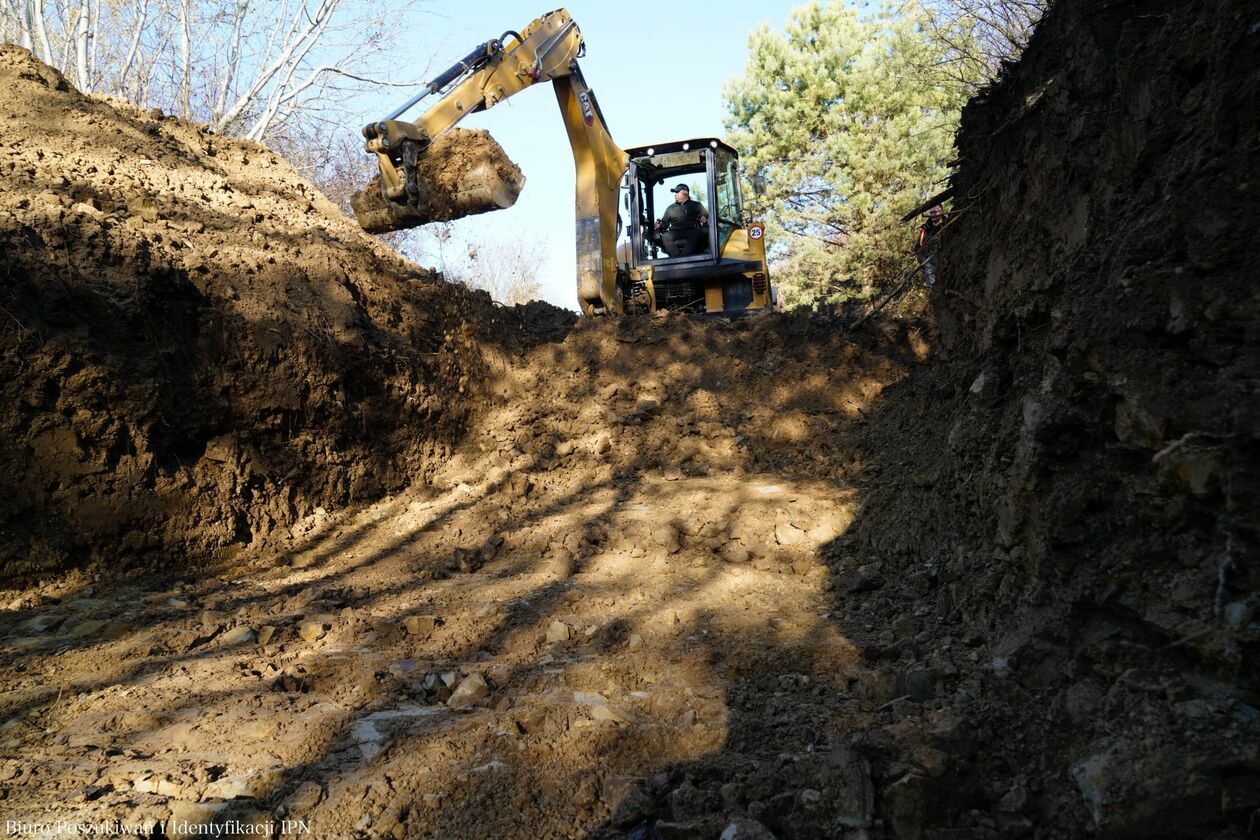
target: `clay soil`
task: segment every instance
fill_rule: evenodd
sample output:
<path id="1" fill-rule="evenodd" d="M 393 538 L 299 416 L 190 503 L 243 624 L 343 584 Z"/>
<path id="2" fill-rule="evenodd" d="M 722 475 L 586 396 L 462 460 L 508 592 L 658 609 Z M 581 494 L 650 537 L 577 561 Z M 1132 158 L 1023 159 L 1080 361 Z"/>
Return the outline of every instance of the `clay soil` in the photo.
<path id="1" fill-rule="evenodd" d="M 1022 62 L 967 107 L 938 288 L 914 291 L 901 317 L 849 322 L 799 314 L 704 322 L 679 315 L 590 321 L 540 303 L 508 310 L 406 262 L 364 233 L 268 149 L 75 90 L 20 49 L 0 46 L 0 436 L 0 812 L 9 833 L 54 836 L 60 821 L 174 836 L 192 831 L 317 837 L 888 838 L 1250 837 L 1260 825 L 1256 532 L 1258 313 L 1251 244 L 1236 223 L 1258 213 L 1257 3 L 1097 4 L 1064 0 L 1047 17 Z"/>
<path id="2" fill-rule="evenodd" d="M 378 175 L 351 197 L 350 201 L 356 220 L 365 231 L 377 233 L 407 229 L 433 222 L 448 221 L 513 206 L 524 186 L 525 176 L 490 134 L 483 130 L 454 128 L 436 139 L 419 158 L 416 170 L 417 197 L 414 203 L 398 203 L 385 199 L 381 191 L 381 179 Z"/>

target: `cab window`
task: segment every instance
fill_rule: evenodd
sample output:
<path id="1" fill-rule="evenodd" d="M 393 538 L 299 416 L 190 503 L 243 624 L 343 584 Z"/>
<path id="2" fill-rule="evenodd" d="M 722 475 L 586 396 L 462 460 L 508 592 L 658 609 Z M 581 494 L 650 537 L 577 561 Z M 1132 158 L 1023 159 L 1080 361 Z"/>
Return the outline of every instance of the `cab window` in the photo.
<path id="1" fill-rule="evenodd" d="M 699 226 L 695 217 L 687 221 L 687 230 L 678 230 L 676 224 L 658 228 L 670 207 L 677 203 L 674 188 L 680 185 L 687 185 L 689 200 L 700 204 L 700 212 L 707 220 L 712 203 L 707 187 L 708 177 L 704 154 L 698 149 L 635 159 L 638 176 L 638 203 L 643 215 L 639 221 L 642 233 L 637 257 L 639 261 L 668 260 L 707 255 L 709 251 L 709 224 Z"/>
<path id="2" fill-rule="evenodd" d="M 719 253 L 735 229 L 741 227 L 743 214 L 738 187 L 738 174 L 735 156 L 724 150 L 719 149 L 716 155 L 715 170 L 716 199 L 715 203 L 718 232 L 718 247 Z"/>

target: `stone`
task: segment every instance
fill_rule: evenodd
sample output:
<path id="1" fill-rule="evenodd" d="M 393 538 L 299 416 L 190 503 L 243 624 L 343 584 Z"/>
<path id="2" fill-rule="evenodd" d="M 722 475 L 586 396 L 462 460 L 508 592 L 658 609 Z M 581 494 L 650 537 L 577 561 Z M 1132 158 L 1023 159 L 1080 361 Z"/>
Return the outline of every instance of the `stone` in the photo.
<path id="1" fill-rule="evenodd" d="M 1117 439 L 1130 446 L 1151 449 L 1157 449 L 1163 445 L 1164 420 L 1143 410 L 1129 401 L 1122 401 L 1116 405 L 1114 418 L 1114 429 Z"/>
<path id="2" fill-rule="evenodd" d="M 720 840 L 775 840 L 775 835 L 760 822 L 746 817 L 736 817 L 724 828 L 720 836 Z"/>
<path id="3" fill-rule="evenodd" d="M 652 542 L 669 553 L 675 553 L 681 548 L 678 533 L 672 526 L 666 525 L 662 525 L 653 529 L 650 536 Z"/>
<path id="4" fill-rule="evenodd" d="M 893 830 L 894 836 L 906 840 L 919 840 L 923 837 L 925 825 L 931 818 L 929 811 L 930 801 L 929 781 L 924 777 L 908 772 L 886 790 L 883 797 L 885 820 Z"/>
<path id="5" fill-rule="evenodd" d="M 183 793 L 183 786 L 171 779 L 161 776 L 149 776 L 133 780 L 132 791 L 136 793 L 148 793 L 168 797 L 178 796 Z"/>
<path id="6" fill-rule="evenodd" d="M 223 777 L 210 783 L 205 790 L 205 797 L 216 799 L 260 799 L 266 797 L 282 779 L 284 773 L 279 769 L 247 772 Z"/>
<path id="7" fill-rule="evenodd" d="M 20 629 L 23 633 L 30 634 L 42 634 L 54 629 L 64 621 L 64 617 L 45 614 L 33 617 L 20 625 Z"/>
<path id="8" fill-rule="evenodd" d="M 109 641 L 115 641 L 123 638 L 135 632 L 136 628 L 133 624 L 123 621 L 116 621 L 108 624 L 101 630 L 99 636 L 102 640 Z"/>
<path id="9" fill-rule="evenodd" d="M 321 785 L 314 781 L 305 781 L 284 801 L 286 816 L 300 816 L 309 812 L 321 801 L 323 794 Z"/>
<path id="10" fill-rule="evenodd" d="M 570 637 L 570 629 L 567 624 L 559 620 L 554 620 L 546 632 L 546 642 L 553 643 L 567 641 Z"/>
<path id="11" fill-rule="evenodd" d="M 877 565 L 873 564 L 866 564 L 859 567 L 848 579 L 845 584 L 845 590 L 851 594 L 876 590 L 884 585 L 884 580 Z"/>
<path id="12" fill-rule="evenodd" d="M 642 824 L 656 811 L 656 804 L 651 794 L 646 790 L 646 786 L 634 779 L 624 780 L 619 779 L 619 796 L 614 797 L 608 792 L 613 780 L 605 781 L 605 799 L 611 803 L 616 802 L 610 822 L 616 827 L 634 836 L 633 831 L 634 827 Z M 640 837 L 650 837 L 650 834 L 639 834 Z"/>
<path id="13" fill-rule="evenodd" d="M 388 669 L 389 673 L 399 679 L 405 679 L 412 675 L 416 669 L 416 662 L 413 660 L 398 660 L 390 663 Z"/>
<path id="14" fill-rule="evenodd" d="M 766 542 L 757 542 L 755 541 L 748 544 L 747 549 L 750 555 L 755 558 L 761 559 L 770 557 L 775 553 Z"/>
<path id="15" fill-rule="evenodd" d="M 791 547 L 799 546 L 806 542 L 807 536 L 805 531 L 787 522 L 778 522 L 775 527 L 775 538 L 779 545 Z"/>
<path id="16" fill-rule="evenodd" d="M 253 629 L 247 626 L 241 625 L 226 632 L 220 636 L 220 643 L 225 646 L 233 646 L 245 644 L 249 644 L 257 640 L 257 636 Z"/>
<path id="17" fill-rule="evenodd" d="M 597 705 L 592 707 L 592 717 L 598 721 L 605 721 L 614 722 L 620 724 L 627 724 L 633 722 L 633 716 L 624 710 L 614 706 L 608 705 Z"/>
<path id="18" fill-rule="evenodd" d="M 1206 496 L 1215 488 L 1215 478 L 1220 466 L 1219 460 L 1214 450 L 1194 444 L 1187 435 L 1165 448 L 1153 457 L 1153 461 L 1157 467 L 1161 476 L 1182 491 L 1198 497 Z"/>
<path id="19" fill-rule="evenodd" d="M 1017 814 L 1024 810 L 1028 800 L 1028 791 L 1024 784 L 1017 780 L 998 803 L 998 810 L 1004 813 Z"/>
<path id="20" fill-rule="evenodd" d="M 477 705 L 488 697 L 490 692 L 489 686 L 480 673 L 473 673 L 462 681 L 447 701 L 447 705 L 452 709 L 467 708 Z"/>
<path id="21" fill-rule="evenodd" d="M 627 650 L 632 651 L 637 651 L 641 649 L 644 643 L 641 635 L 634 633 L 629 636 L 627 643 Z"/>
<path id="22" fill-rule="evenodd" d="M 167 832 L 172 836 L 189 835 L 202 833 L 210 836 L 210 831 L 202 832 L 197 831 L 198 827 L 213 825 L 227 807 L 227 803 L 220 803 L 174 800 L 168 804 L 171 810 L 170 819 L 174 826 L 168 825 Z"/>
<path id="23" fill-rule="evenodd" d="M 301 622 L 299 626 L 299 636 L 308 643 L 312 643 L 324 638 L 333 625 L 328 617 L 318 617 Z"/>
<path id="24" fill-rule="evenodd" d="M 918 702 L 923 702 L 936 697 L 936 684 L 939 677 L 935 671 L 928 669 L 917 669 L 909 671 L 905 674 L 905 693 Z"/>
<path id="25" fill-rule="evenodd" d="M 578 781 L 571 799 L 572 804 L 579 809 L 586 809 L 596 804 L 599 799 L 599 783 L 597 777 L 587 774 Z"/>
<path id="26" fill-rule="evenodd" d="M 259 628 L 257 642 L 260 645 L 265 645 L 271 642 L 275 635 L 276 627 L 272 625 L 265 625 Z"/>
<path id="27" fill-rule="evenodd" d="M 84 638 L 95 635 L 105 627 L 106 622 L 98 620 L 88 619 L 79 622 L 70 630 L 69 635 L 75 638 Z"/>
<path id="28" fill-rule="evenodd" d="M 1232 602 L 1225 605 L 1223 612 L 1225 623 L 1229 630 L 1235 633 L 1245 631 L 1255 618 L 1255 609 L 1249 604 L 1245 602 Z"/>
<path id="29" fill-rule="evenodd" d="M 1106 801 L 1107 774 L 1110 755 L 1106 751 L 1089 757 L 1075 764 L 1071 769 L 1071 774 L 1090 812 L 1096 826 L 1101 826 L 1103 805 Z"/>
<path id="30" fill-rule="evenodd" d="M 746 563 L 749 558 L 749 552 L 743 546 L 736 542 L 730 542 L 723 547 L 721 553 L 723 558 L 729 562 L 736 563 Z"/>
<path id="31" fill-rule="evenodd" d="M 576 563 L 574 553 L 566 547 L 558 547 L 552 553 L 549 563 L 549 572 L 561 581 L 567 579 L 574 574 Z"/>
<path id="32" fill-rule="evenodd" d="M 273 718 L 263 717 L 249 720 L 239 724 L 234 731 L 247 742 L 259 742 L 268 738 L 275 732 L 277 723 Z"/>
<path id="33" fill-rule="evenodd" d="M 926 743 L 918 742 L 911 747 L 910 757 L 915 767 L 930 778 L 937 779 L 942 778 L 949 769 L 950 761 L 949 754 Z"/>
<path id="34" fill-rule="evenodd" d="M 433 632 L 436 626 L 436 617 L 427 615 L 412 615 L 403 619 L 403 624 L 408 634 L 414 636 L 419 636 L 423 638 L 428 638 Z"/>
<path id="35" fill-rule="evenodd" d="M 1088 722 L 1095 716 L 1103 701 L 1103 694 L 1101 690 L 1087 682 L 1076 682 L 1064 692 L 1064 708 L 1070 721 L 1074 724 L 1080 725 Z"/>

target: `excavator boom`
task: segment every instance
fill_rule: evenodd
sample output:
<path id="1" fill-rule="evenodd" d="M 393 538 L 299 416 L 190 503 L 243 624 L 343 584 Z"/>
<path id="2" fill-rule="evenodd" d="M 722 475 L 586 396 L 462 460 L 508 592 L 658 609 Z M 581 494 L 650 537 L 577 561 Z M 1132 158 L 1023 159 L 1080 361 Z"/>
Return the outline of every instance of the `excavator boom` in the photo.
<path id="1" fill-rule="evenodd" d="M 563 8 L 539 16 L 520 32 L 509 31 L 478 46 L 385 119 L 365 126 L 366 149 L 377 156 L 381 176 L 351 200 L 361 225 L 373 233 L 501 209 L 514 203 L 525 178 L 488 134 L 456 128 L 466 115 L 487 109 L 544 80 L 553 85 L 575 163 L 576 256 L 578 302 L 584 314 L 618 314 L 667 308 L 716 313 L 763 311 L 773 306 L 762 226 L 744 218 L 737 151 L 716 138 L 692 138 L 625 151 L 611 138 L 598 102 L 578 66 L 585 49 L 578 27 Z M 694 190 L 691 216 L 680 220 L 667 210 L 674 200 L 685 201 Z M 438 98 L 414 123 L 398 119 L 430 95 Z M 621 248 L 619 200 L 624 190 L 629 221 Z"/>
<path id="2" fill-rule="evenodd" d="M 563 8 L 540 16 L 518 33 L 513 31 L 483 44 L 427 84 L 420 93 L 386 118 L 365 127 L 366 149 L 377 156 L 381 177 L 351 201 L 362 226 L 369 231 L 378 232 L 457 218 L 512 205 L 525 180 L 488 135 L 452 135 L 452 131 L 467 114 L 485 110 L 542 81 L 552 81 L 574 157 L 576 173 L 578 296 L 584 312 L 621 312 L 616 260 L 617 192 L 628 161 L 627 154 L 611 139 L 594 94 L 581 75 L 577 60 L 584 52 L 579 28 Z M 397 119 L 432 94 L 440 98 L 413 123 Z M 457 180 L 448 177 L 452 168 L 459 170 Z M 469 144 L 479 147 L 469 154 Z"/>

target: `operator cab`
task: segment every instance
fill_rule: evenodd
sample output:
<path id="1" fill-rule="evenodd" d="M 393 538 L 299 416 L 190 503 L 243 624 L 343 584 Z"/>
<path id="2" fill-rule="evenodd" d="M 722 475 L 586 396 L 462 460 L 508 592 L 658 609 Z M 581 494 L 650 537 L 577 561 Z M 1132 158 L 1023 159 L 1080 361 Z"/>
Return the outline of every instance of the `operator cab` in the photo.
<path id="1" fill-rule="evenodd" d="M 655 306 L 696 311 L 734 311 L 759 307 L 758 301 L 765 291 L 764 256 L 757 259 L 749 252 L 738 175 L 738 155 L 732 147 L 714 138 L 699 138 L 629 149 L 626 204 L 631 222 L 624 254 L 634 275 L 651 277 Z M 676 188 L 686 186 L 690 200 L 699 203 L 703 216 L 692 207 L 683 225 L 660 225 L 668 209 L 676 203 Z M 761 271 L 760 289 L 754 291 L 754 276 Z"/>

